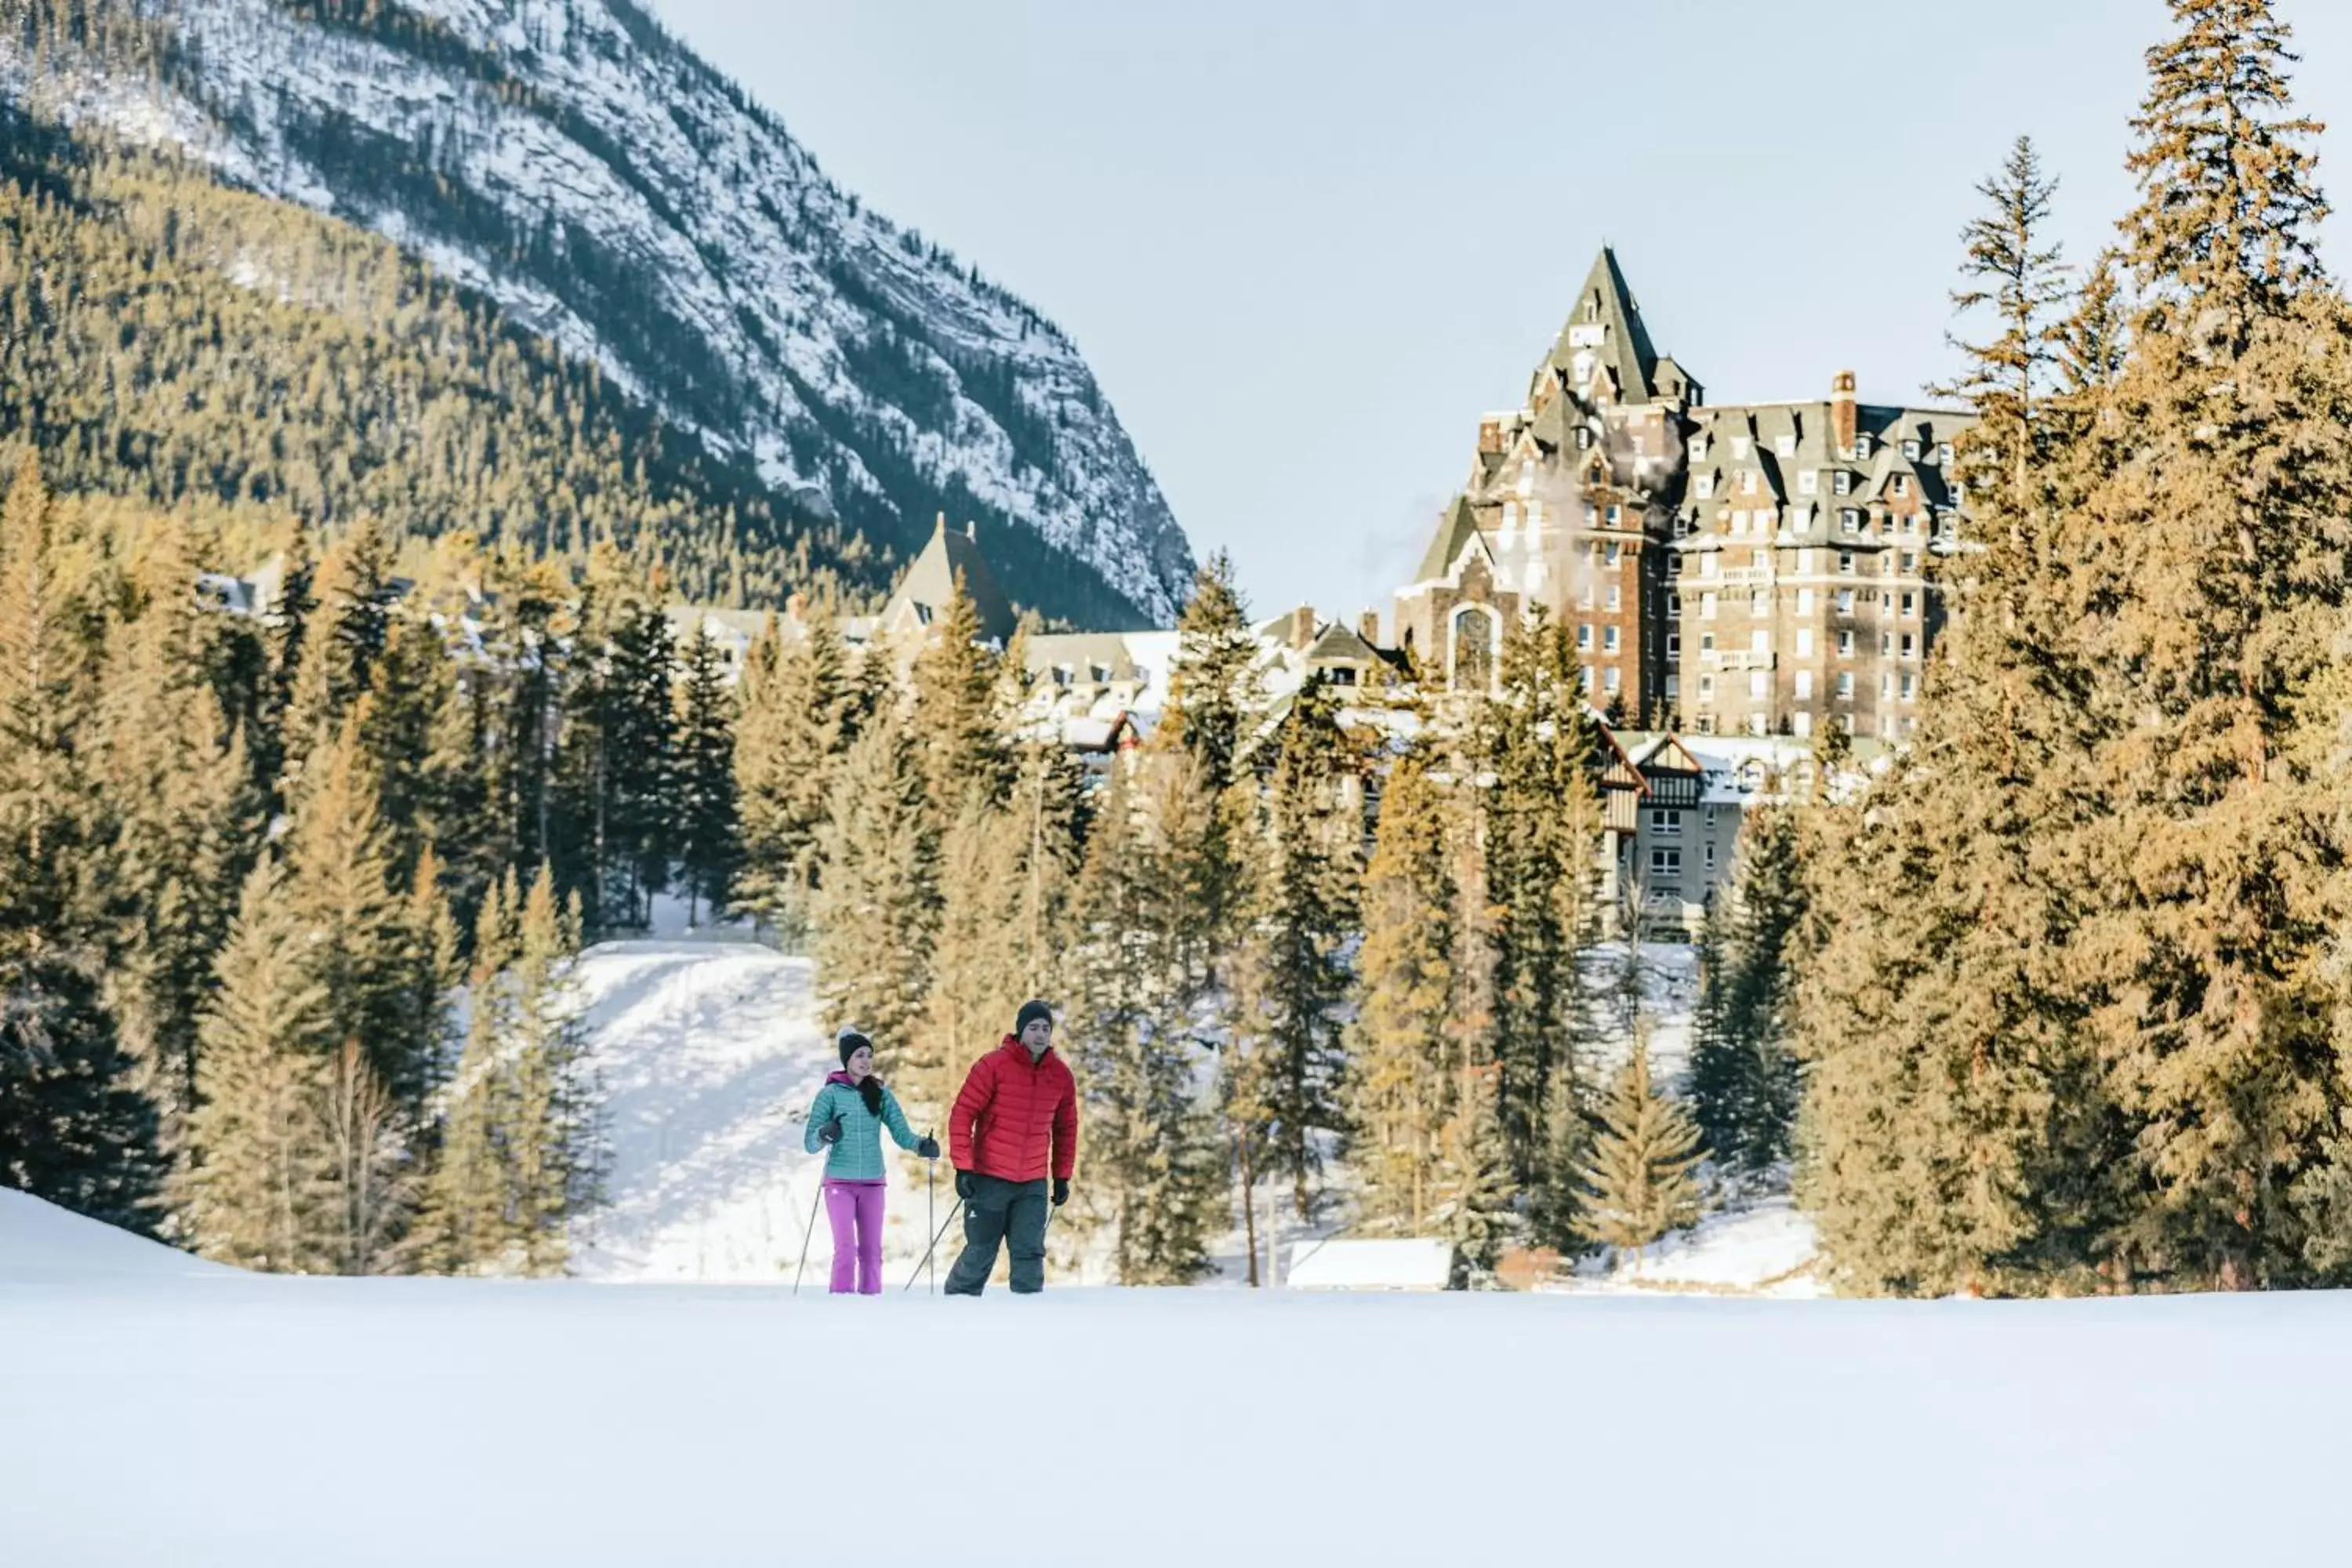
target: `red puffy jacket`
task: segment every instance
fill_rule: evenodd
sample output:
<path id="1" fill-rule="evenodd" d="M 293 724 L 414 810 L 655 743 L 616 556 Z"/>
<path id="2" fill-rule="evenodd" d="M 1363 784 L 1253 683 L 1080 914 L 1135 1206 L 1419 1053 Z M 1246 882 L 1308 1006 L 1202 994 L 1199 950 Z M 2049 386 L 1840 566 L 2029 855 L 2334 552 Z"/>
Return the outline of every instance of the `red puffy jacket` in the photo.
<path id="1" fill-rule="evenodd" d="M 1043 1178 L 1050 1173 L 1066 1181 L 1074 1171 L 1077 1132 L 1076 1100 L 1074 1078 L 1064 1060 L 1050 1048 L 1035 1059 L 1016 1037 L 1007 1036 L 1001 1046 L 974 1065 L 956 1100 L 950 1117 L 950 1157 L 955 1168 L 1021 1183 Z"/>

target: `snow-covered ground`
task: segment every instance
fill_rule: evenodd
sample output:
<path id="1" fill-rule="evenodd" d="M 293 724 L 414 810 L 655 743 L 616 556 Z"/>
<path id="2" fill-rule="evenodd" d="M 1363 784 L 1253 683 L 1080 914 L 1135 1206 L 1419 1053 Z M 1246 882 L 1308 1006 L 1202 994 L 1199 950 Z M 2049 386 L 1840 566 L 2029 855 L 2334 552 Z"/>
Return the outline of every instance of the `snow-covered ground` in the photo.
<path id="1" fill-rule="evenodd" d="M 1809 1300 L 1827 1293 L 1816 1271 L 1817 1246 L 1815 1227 L 1809 1217 L 1795 1211 L 1785 1194 L 1712 1214 L 1692 1230 L 1674 1235 L 1638 1258 L 1612 1253 L 1587 1263 L 1569 1280 L 1544 1288 L 1576 1292 L 1753 1295 Z"/>
<path id="2" fill-rule="evenodd" d="M 1050 1290 L 1041 1298 L 835 1300 L 769 1288 L 263 1279 L 188 1265 L 0 1191 L 0 1561 L 49 1568 L 113 1565 L 623 1564 L 818 1563 L 1172 1564 L 1675 1561 L 1752 1564 L 2042 1565 L 2322 1562 L 2341 1544 L 2339 1412 L 2352 1402 L 2352 1298 L 2338 1294 L 2020 1304 L 1801 1302 L 1543 1295 L 1365 1297 L 1224 1291 Z"/>

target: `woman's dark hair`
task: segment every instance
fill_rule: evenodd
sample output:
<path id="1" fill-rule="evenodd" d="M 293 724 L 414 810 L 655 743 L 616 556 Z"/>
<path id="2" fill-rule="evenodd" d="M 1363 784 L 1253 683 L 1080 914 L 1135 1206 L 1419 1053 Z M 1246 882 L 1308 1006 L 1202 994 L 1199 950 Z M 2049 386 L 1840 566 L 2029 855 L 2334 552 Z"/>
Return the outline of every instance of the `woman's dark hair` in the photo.
<path id="1" fill-rule="evenodd" d="M 856 1086 L 869 1114 L 878 1119 L 882 1114 L 883 1086 L 879 1078 L 870 1072 Z"/>

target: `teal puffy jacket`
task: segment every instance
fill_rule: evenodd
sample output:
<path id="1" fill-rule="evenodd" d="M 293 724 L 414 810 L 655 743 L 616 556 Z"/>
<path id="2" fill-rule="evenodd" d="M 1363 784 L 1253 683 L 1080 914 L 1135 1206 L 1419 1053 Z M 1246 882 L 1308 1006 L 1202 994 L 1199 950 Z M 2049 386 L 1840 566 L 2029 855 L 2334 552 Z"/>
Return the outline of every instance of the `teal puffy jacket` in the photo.
<path id="1" fill-rule="evenodd" d="M 818 1133 L 827 1121 L 837 1116 L 842 1122 L 843 1135 L 833 1147 L 824 1173 L 827 1180 L 874 1181 L 885 1179 L 879 1135 L 886 1125 L 893 1140 L 903 1149 L 914 1152 L 921 1141 L 908 1126 L 898 1101 L 886 1087 L 879 1118 L 867 1110 L 862 1095 L 844 1072 L 831 1075 L 815 1098 L 807 1118 L 804 1142 L 807 1152 L 815 1153 L 824 1146 Z"/>

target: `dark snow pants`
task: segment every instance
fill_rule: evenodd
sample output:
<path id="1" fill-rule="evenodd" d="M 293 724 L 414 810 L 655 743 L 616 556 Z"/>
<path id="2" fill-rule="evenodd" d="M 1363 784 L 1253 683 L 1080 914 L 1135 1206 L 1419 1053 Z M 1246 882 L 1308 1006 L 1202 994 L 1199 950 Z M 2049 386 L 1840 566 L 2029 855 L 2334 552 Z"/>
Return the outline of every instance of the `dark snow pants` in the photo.
<path id="1" fill-rule="evenodd" d="M 965 1247 L 951 1269 L 945 1289 L 946 1294 L 980 1296 L 995 1264 L 1000 1244 L 1009 1242 L 1011 1289 L 1017 1293 L 1037 1293 L 1044 1288 L 1045 1236 L 1049 1213 L 1048 1183 L 1045 1178 L 1020 1184 L 975 1173 L 975 1194 L 966 1204 L 964 1222 Z"/>

